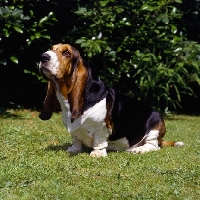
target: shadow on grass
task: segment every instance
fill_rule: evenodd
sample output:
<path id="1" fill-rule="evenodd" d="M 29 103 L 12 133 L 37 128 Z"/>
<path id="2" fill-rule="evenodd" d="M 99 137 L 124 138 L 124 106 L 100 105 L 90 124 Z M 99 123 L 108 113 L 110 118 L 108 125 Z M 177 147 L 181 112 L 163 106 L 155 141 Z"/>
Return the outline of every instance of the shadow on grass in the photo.
<path id="1" fill-rule="evenodd" d="M 12 119 L 18 118 L 16 119 L 22 118 L 22 117 L 16 114 L 10 113 L 9 110 L 8 112 L 6 108 L 0 107 L 0 118 L 14 118 Z"/>
<path id="2" fill-rule="evenodd" d="M 70 143 L 65 143 L 61 145 L 54 145 L 52 144 L 48 146 L 45 150 L 48 151 L 65 151 L 67 152 L 68 147 L 72 146 L 72 144 Z M 83 145 L 83 147 L 82 152 L 85 153 L 90 153 L 92 149 Z M 70 153 L 70 156 L 73 156 L 79 154 L 77 153 Z"/>
<path id="3" fill-rule="evenodd" d="M 71 143 L 65 143 L 61 145 L 58 145 L 52 144 L 48 146 L 45 150 L 48 151 L 66 151 L 69 146 L 71 146 Z"/>

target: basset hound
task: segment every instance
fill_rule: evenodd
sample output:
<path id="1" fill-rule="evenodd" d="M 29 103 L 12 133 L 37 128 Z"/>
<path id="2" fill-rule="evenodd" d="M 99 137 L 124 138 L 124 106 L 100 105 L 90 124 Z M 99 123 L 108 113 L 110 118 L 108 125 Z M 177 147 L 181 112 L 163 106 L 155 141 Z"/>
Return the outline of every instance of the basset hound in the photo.
<path id="1" fill-rule="evenodd" d="M 69 133 L 71 134 L 73 142 L 72 146 L 67 149 L 67 151 L 77 153 L 82 151 L 82 145 L 93 148 L 89 156 L 102 157 L 107 156 L 107 150 L 114 150 L 118 151 L 123 150 L 133 153 L 142 153 L 159 150 L 162 146 L 169 146 L 180 147 L 184 145 L 183 142 L 168 142 L 162 141 L 166 131 L 165 124 L 161 115 L 150 107 L 132 98 L 120 94 L 114 90 L 106 86 L 103 81 L 93 78 L 90 67 L 84 61 L 81 57 L 78 50 L 68 44 L 57 44 L 52 47 L 52 49 L 42 54 L 39 66 L 39 70 L 42 75 L 48 79 L 48 88 L 43 107 L 39 115 L 39 119 L 46 120 L 51 118 L 53 111 L 60 107 L 62 111 L 62 121 Z"/>

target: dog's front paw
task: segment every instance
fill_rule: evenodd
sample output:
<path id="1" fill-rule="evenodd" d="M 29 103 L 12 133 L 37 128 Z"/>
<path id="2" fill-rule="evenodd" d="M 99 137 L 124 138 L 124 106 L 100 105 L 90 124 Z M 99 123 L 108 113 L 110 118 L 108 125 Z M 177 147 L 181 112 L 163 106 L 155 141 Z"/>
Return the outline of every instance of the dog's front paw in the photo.
<path id="1" fill-rule="evenodd" d="M 72 147 L 68 147 L 67 152 L 70 153 L 78 153 L 82 152 L 82 149 L 75 148 L 74 146 L 70 146 Z"/>
<path id="2" fill-rule="evenodd" d="M 105 147 L 104 149 L 97 149 L 93 150 L 90 154 L 91 157 L 106 157 L 107 156 L 107 152 Z"/>

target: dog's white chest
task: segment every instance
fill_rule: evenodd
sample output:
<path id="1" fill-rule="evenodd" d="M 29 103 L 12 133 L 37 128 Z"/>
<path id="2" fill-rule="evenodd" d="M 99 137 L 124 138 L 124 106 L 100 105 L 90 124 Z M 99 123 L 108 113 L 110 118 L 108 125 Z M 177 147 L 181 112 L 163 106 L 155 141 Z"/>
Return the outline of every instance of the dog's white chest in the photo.
<path id="1" fill-rule="evenodd" d="M 80 141 L 82 141 L 86 146 L 91 147 L 93 146 L 93 135 L 95 132 L 100 130 L 105 131 L 105 134 L 108 134 L 108 129 L 107 131 L 106 125 L 104 121 L 106 114 L 107 111 L 106 106 L 106 98 L 105 98 L 84 112 L 81 116 L 76 119 L 75 119 L 73 123 L 71 123 L 71 115 L 69 102 L 59 93 L 57 92 L 56 94 L 61 106 L 62 112 L 62 119 L 63 123 L 70 134 L 74 137 Z"/>

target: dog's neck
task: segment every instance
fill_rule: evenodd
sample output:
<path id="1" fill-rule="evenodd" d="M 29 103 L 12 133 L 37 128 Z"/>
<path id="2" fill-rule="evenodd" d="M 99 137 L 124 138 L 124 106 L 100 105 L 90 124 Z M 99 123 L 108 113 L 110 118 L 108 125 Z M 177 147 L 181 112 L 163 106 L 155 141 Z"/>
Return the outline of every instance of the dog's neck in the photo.
<path id="1" fill-rule="evenodd" d="M 54 89 L 58 100 L 60 104 L 62 110 L 69 111 L 70 111 L 70 106 L 68 98 L 68 92 L 69 88 L 67 86 L 63 80 L 62 82 L 62 80 L 58 82 L 57 80 L 53 79 L 52 79 L 54 84 L 52 85 L 54 85 Z"/>

